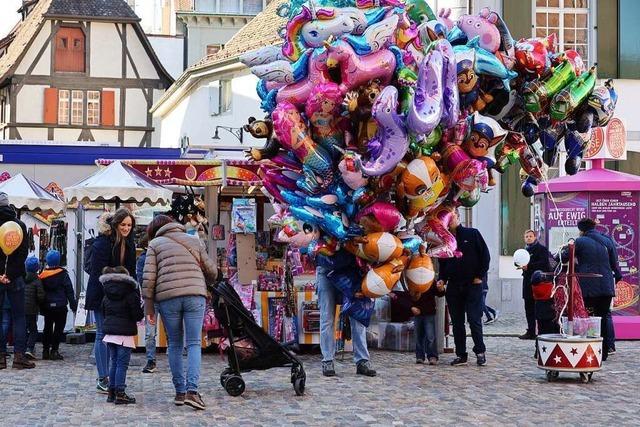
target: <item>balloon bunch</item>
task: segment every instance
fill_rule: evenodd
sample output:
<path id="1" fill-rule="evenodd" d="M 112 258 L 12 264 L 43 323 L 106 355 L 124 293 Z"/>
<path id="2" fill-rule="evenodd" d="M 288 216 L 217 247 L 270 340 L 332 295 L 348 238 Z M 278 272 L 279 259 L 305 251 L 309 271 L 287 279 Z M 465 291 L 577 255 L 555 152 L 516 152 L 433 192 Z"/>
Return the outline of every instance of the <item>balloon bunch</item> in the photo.
<path id="1" fill-rule="evenodd" d="M 603 126 L 612 116 L 617 96 L 610 84 L 595 90 L 595 69 L 586 71 L 577 52 L 555 53 L 555 38 L 514 41 L 501 17 L 485 7 L 478 16 L 464 15 L 456 22 L 450 19 L 450 10 L 442 10 L 436 15 L 425 0 L 323 0 L 311 2 L 292 0 L 277 11 L 289 21 L 281 31 L 283 46 L 269 46 L 246 54 L 240 59 L 259 79 L 257 91 L 267 116 L 261 120 L 250 118 L 244 129 L 255 137 L 266 139 L 265 147 L 248 150 L 247 156 L 262 163 L 260 173 L 266 193 L 282 206 L 271 221 L 283 228 L 279 238 L 314 255 L 330 258 L 343 249 L 355 254 L 362 274 L 333 278 L 348 304 L 385 295 L 402 279 L 415 297 L 430 288 L 434 277 L 431 258 L 460 256 L 449 225 L 456 221 L 456 206 L 473 206 L 494 183 L 493 172 L 503 173 L 509 165 L 518 162 L 527 174 L 523 189 L 525 195 L 545 176 L 544 161 L 553 161 L 558 143 L 563 137 L 573 163 L 579 163 L 591 125 Z"/>

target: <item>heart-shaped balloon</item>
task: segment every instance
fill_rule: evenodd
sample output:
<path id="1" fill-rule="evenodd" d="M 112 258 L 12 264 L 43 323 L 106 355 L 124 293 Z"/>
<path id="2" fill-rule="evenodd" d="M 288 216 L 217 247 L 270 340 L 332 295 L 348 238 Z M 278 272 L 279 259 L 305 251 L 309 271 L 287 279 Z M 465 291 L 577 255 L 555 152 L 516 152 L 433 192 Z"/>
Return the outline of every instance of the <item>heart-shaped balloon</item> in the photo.
<path id="1" fill-rule="evenodd" d="M 19 247 L 22 242 L 23 238 L 23 231 L 21 227 L 16 222 L 12 221 L 8 221 L 3 224 L 0 228 L 0 247 L 6 256 L 10 255 Z"/>

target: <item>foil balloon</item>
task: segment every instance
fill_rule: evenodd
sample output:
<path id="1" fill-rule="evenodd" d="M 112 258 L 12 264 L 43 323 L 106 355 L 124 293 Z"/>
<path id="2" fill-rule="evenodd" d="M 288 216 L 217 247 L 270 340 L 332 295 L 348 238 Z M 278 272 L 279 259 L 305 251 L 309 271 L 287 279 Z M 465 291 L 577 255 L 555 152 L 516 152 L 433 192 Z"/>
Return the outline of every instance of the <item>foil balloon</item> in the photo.
<path id="1" fill-rule="evenodd" d="M 495 120 L 489 117 L 483 116 L 476 112 L 470 118 L 470 124 L 471 132 L 461 145 L 464 150 L 471 158 L 483 158 L 487 156 L 490 148 L 498 144 L 506 137 L 507 133 Z"/>
<path id="2" fill-rule="evenodd" d="M 357 321 L 366 327 L 368 327 L 373 313 L 375 309 L 375 303 L 372 299 L 363 297 L 361 298 L 349 297 L 345 296 L 342 305 L 342 314 L 348 316 L 352 319 Z"/>
<path id="3" fill-rule="evenodd" d="M 297 106 L 303 106 L 310 94 L 312 89 L 319 84 L 331 82 L 326 62 L 327 58 L 326 52 L 321 52 L 315 51 L 312 55 L 309 61 L 307 77 L 298 82 L 284 86 L 284 87 L 271 91 L 267 94 L 262 94 L 263 104 L 275 93 L 275 103 L 289 102 Z"/>
<path id="4" fill-rule="evenodd" d="M 407 0 L 405 3 L 408 16 L 410 17 L 412 21 L 418 24 L 427 23 L 425 22 L 432 21 L 436 20 L 438 19 L 426 0 Z"/>
<path id="5" fill-rule="evenodd" d="M 394 205 L 388 202 L 381 201 L 377 201 L 372 204 L 365 207 L 360 210 L 355 218 L 356 221 L 362 226 L 366 233 L 379 232 L 392 232 L 405 223 L 403 216 Z"/>
<path id="6" fill-rule="evenodd" d="M 252 66 L 250 70 L 255 76 L 268 82 L 272 82 L 286 84 L 290 84 L 301 80 L 307 76 L 309 58 L 313 52 L 312 50 L 308 50 L 302 54 L 299 59 L 292 63 L 288 60 L 279 60 L 263 64 Z"/>
<path id="7" fill-rule="evenodd" d="M 277 236 L 277 241 L 285 243 L 288 243 L 297 248 L 306 248 L 310 245 L 312 241 L 317 240 L 320 236 L 319 230 L 315 225 L 296 220 L 292 218 L 290 220 L 285 222 L 281 230 Z"/>
<path id="8" fill-rule="evenodd" d="M 342 37 L 353 49 L 357 55 L 367 55 L 380 50 L 391 42 L 398 26 L 399 16 L 393 15 L 380 22 L 372 25 L 365 30 L 364 34 L 358 36 L 354 35 L 347 35 Z"/>
<path id="9" fill-rule="evenodd" d="M 362 166 L 362 170 L 366 175 L 373 176 L 379 176 L 392 171 L 403 158 L 407 151 L 409 146 L 409 141 L 404 123 L 397 111 L 398 107 L 398 92 L 396 88 L 392 86 L 386 86 L 376 100 L 372 110 L 372 115 L 378 124 L 378 131 L 375 138 L 369 142 L 369 147 L 371 154 L 371 158 Z"/>
<path id="10" fill-rule="evenodd" d="M 545 108 L 549 101 L 562 89 L 577 78 L 572 65 L 568 60 L 564 60 L 561 65 L 554 70 L 547 79 L 537 79 L 527 83 L 523 87 L 522 91 L 527 111 L 534 112 L 538 112 Z"/>
<path id="11" fill-rule="evenodd" d="M 408 206 L 407 217 L 413 218 L 437 201 L 444 189 L 445 185 L 435 161 L 429 157 L 421 157 L 410 162 L 405 170 L 402 174 L 399 189 L 399 194 L 409 199 Z"/>
<path id="12" fill-rule="evenodd" d="M 440 121 L 444 107 L 443 96 L 444 89 L 442 75 L 443 77 L 444 61 L 442 52 L 432 49 L 424 58 L 419 68 L 417 85 L 415 89 L 414 102 L 410 105 L 407 117 L 407 123 L 410 131 L 418 135 L 428 135 L 433 131 Z"/>
<path id="13" fill-rule="evenodd" d="M 499 49 L 501 44 L 501 35 L 496 25 L 499 17 L 497 13 L 490 11 L 490 8 L 482 8 L 479 15 L 461 15 L 457 25 L 466 35 L 469 40 L 479 36 L 478 46 L 492 53 L 496 53 Z"/>
<path id="14" fill-rule="evenodd" d="M 374 264 L 378 264 L 383 263 L 401 256 L 403 252 L 403 245 L 399 238 L 390 233 L 384 232 L 371 233 L 355 240 L 345 243 L 345 248 L 356 256 Z"/>
<path id="15" fill-rule="evenodd" d="M 554 32 L 548 36 L 543 38 L 538 38 L 522 39 L 515 44 L 515 68 L 526 76 L 540 77 L 551 65 L 549 55 L 557 52 L 557 37 Z"/>
<path id="16" fill-rule="evenodd" d="M 316 86 L 312 89 L 305 105 L 305 113 L 310 123 L 311 127 L 313 140 L 319 144 L 336 159 L 341 157 L 345 146 L 343 118 L 340 114 L 343 100 L 343 95 L 336 83 L 324 83 Z"/>
<path id="17" fill-rule="evenodd" d="M 615 109 L 618 97 L 613 85 L 613 81 L 610 79 L 605 82 L 603 86 L 596 87 L 588 98 L 588 107 L 593 113 L 598 126 L 602 127 L 607 125 L 613 116 Z"/>
<path id="18" fill-rule="evenodd" d="M 502 80 L 505 89 L 509 90 L 510 86 L 510 80 L 516 77 L 517 73 L 511 70 L 507 69 L 505 65 L 492 53 L 484 49 L 479 46 L 480 37 L 475 37 L 469 41 L 466 45 L 453 47 L 456 56 L 461 55 L 466 56 L 467 51 L 472 53 L 474 71 L 478 74 L 489 76 Z"/>
<path id="19" fill-rule="evenodd" d="M 270 45 L 242 54 L 239 58 L 240 62 L 246 66 L 249 67 L 271 63 L 273 62 L 287 59 L 282 52 L 282 47 Z"/>
<path id="20" fill-rule="evenodd" d="M 451 223 L 457 215 L 455 206 L 450 203 L 445 203 L 436 209 L 428 216 L 424 226 L 419 233 L 428 246 L 427 255 L 437 258 L 444 258 L 459 257 L 463 254 L 457 250 L 457 243 L 455 237 L 449 229 Z"/>
<path id="21" fill-rule="evenodd" d="M 311 138 L 305 123 L 297 109 L 292 103 L 284 102 L 279 104 L 272 114 L 275 132 L 283 147 L 293 153 L 303 164 L 303 171 L 305 175 L 305 180 L 299 183 L 299 187 L 305 191 L 313 193 L 319 189 L 327 188 L 333 180 L 333 173 L 331 155 Z"/>
<path id="22" fill-rule="evenodd" d="M 410 294 L 417 296 L 428 291 L 431 287 L 435 278 L 435 273 L 433 263 L 431 259 L 427 254 L 423 255 L 419 254 L 413 256 L 404 272 L 407 286 Z"/>
<path id="23" fill-rule="evenodd" d="M 560 91 L 552 100 L 549 110 L 550 115 L 552 119 L 561 121 L 566 119 L 579 105 L 583 103 L 592 92 L 596 82 L 596 70 L 594 66 L 589 71 L 584 73 L 569 85 Z"/>
<path id="24" fill-rule="evenodd" d="M 0 228 L 0 249 L 2 250 L 6 257 L 9 257 L 13 252 L 19 248 L 23 240 L 24 235 L 23 230 L 18 223 L 11 221 L 6 221 Z"/>
<path id="25" fill-rule="evenodd" d="M 364 177 L 362 171 L 362 165 L 360 157 L 355 153 L 351 151 L 346 151 L 338 165 L 338 169 L 345 184 L 354 191 L 367 185 L 368 181 L 368 178 Z"/>
<path id="26" fill-rule="evenodd" d="M 276 156 L 280 149 L 280 143 L 274 136 L 272 120 L 268 117 L 262 120 L 257 120 L 253 117 L 249 117 L 248 124 L 243 125 L 243 130 L 251 134 L 254 138 L 267 140 L 265 144 L 262 148 L 252 148 L 245 151 L 245 156 L 253 160 L 258 161 L 271 158 Z"/>
<path id="27" fill-rule="evenodd" d="M 373 298 L 377 298 L 388 294 L 395 285 L 401 278 L 404 265 L 400 259 L 394 259 L 387 263 L 369 270 L 362 282 L 362 292 L 366 297 Z"/>

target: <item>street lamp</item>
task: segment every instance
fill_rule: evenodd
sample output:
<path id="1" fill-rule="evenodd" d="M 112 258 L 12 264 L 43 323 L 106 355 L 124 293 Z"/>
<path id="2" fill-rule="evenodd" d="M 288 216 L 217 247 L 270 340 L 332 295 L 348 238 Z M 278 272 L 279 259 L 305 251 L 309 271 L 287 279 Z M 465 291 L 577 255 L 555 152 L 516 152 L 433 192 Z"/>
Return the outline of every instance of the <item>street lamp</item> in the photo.
<path id="1" fill-rule="evenodd" d="M 230 133 L 234 136 L 239 140 L 242 145 L 243 143 L 243 135 L 244 131 L 243 128 L 238 128 L 223 126 L 216 126 L 214 136 L 211 138 L 215 140 L 220 140 L 219 133 L 219 129 L 221 129 L 225 130 Z"/>

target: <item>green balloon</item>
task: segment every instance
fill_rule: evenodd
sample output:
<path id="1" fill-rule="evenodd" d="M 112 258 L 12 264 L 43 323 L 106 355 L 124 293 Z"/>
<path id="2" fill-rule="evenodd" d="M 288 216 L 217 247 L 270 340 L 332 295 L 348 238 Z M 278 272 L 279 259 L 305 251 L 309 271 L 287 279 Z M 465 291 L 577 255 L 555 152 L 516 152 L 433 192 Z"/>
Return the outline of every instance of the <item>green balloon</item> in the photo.
<path id="1" fill-rule="evenodd" d="M 577 78 L 572 65 L 566 58 L 553 72 L 548 78 L 544 80 L 536 79 L 524 85 L 523 90 L 523 95 L 525 103 L 525 108 L 530 112 L 537 112 L 541 111 L 546 103 L 561 90 Z"/>
<path id="2" fill-rule="evenodd" d="M 584 73 L 572 83 L 557 94 L 553 99 L 550 108 L 550 116 L 555 120 L 566 120 L 569 115 L 581 104 L 585 101 L 594 89 L 597 77 L 595 65 L 588 71 Z"/>

